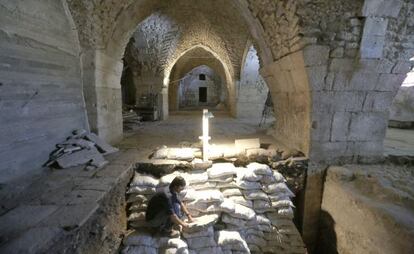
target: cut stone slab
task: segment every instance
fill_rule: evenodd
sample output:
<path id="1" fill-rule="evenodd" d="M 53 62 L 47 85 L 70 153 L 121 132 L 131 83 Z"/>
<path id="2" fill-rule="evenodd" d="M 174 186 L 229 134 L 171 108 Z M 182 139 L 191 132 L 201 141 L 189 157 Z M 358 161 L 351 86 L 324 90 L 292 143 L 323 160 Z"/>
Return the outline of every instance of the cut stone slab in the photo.
<path id="1" fill-rule="evenodd" d="M 99 151 L 100 151 L 106 155 L 107 154 L 109 154 L 114 153 L 119 151 L 119 149 L 112 146 L 108 144 L 99 138 L 96 134 L 92 133 L 90 133 L 85 136 L 86 138 L 87 139 L 95 143 Z"/>
<path id="2" fill-rule="evenodd" d="M 48 249 L 48 247 L 52 245 L 57 238 L 58 240 L 62 234 L 63 236 L 63 230 L 55 227 L 38 227 L 36 228 L 32 228 L 28 230 L 23 234 L 19 237 L 14 239 L 11 241 L 0 247 L 0 253 L 16 254 L 27 253 L 41 253 Z"/>
<path id="3" fill-rule="evenodd" d="M 70 205 L 60 208 L 50 216 L 41 222 L 40 225 L 45 226 L 57 227 L 62 228 L 66 230 L 70 230 L 79 227 L 83 226 L 91 216 L 95 213 L 99 206 L 97 203 L 89 203 L 91 204 L 86 204 Z"/>
<path id="4" fill-rule="evenodd" d="M 58 158 L 56 161 L 61 168 L 67 168 L 85 164 L 91 161 L 96 161 L 94 162 L 100 163 L 105 160 L 102 155 L 96 148 L 93 148 L 89 150 L 85 149 L 70 154 L 66 154 Z"/>
<path id="5" fill-rule="evenodd" d="M 95 147 L 95 143 L 84 139 L 75 139 L 71 138 L 60 144 L 67 145 L 69 145 L 78 146 L 82 148 L 90 149 Z"/>
<path id="6" fill-rule="evenodd" d="M 205 230 L 210 226 L 215 224 L 218 220 L 219 219 L 219 215 L 215 214 L 208 214 L 210 215 L 199 216 L 201 217 L 194 218 L 194 222 L 190 223 L 189 222 L 189 226 L 188 230 L 185 231 L 189 232 L 196 232 L 200 231 Z"/>
<path id="7" fill-rule="evenodd" d="M 235 142 L 235 147 L 237 152 L 239 153 L 243 153 L 248 149 L 260 148 L 260 140 L 259 138 L 255 138 L 253 139 L 236 139 Z"/>

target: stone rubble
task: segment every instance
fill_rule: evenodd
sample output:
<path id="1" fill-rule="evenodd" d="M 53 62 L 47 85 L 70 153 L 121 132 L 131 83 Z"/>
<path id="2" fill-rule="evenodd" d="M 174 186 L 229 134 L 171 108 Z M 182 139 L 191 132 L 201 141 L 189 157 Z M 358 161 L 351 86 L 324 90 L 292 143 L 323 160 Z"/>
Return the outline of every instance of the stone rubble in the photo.
<path id="1" fill-rule="evenodd" d="M 49 155 L 49 160 L 45 164 L 45 166 L 61 168 L 63 169 L 81 165 L 86 165 L 86 169 L 90 169 L 101 168 L 109 163 L 103 156 L 119 151 L 119 149 L 111 146 L 102 140 L 94 133 L 90 133 L 83 129 L 73 130 L 71 137 L 70 135 L 64 142 L 62 142 L 56 145 L 56 149 Z"/>
<path id="2" fill-rule="evenodd" d="M 206 170 L 199 170 L 187 172 L 175 171 L 159 178 L 136 170 L 127 192 L 128 214 L 128 227 L 133 230 L 124 240 L 122 253 L 266 253 L 306 253 L 306 249 L 301 237 L 292 220 L 294 216 L 293 205 L 291 198 L 295 196 L 286 184 L 286 180 L 280 172 L 273 170 L 267 165 L 254 162 L 244 167 L 236 167 L 231 163 L 215 163 Z M 196 222 L 191 223 L 188 231 L 183 232 L 182 237 L 178 239 L 163 240 L 146 232 L 145 212 L 148 200 L 158 191 L 167 191 L 169 183 L 179 174 L 186 179 L 187 187 L 180 195 Z M 171 243 L 175 240 L 176 244 Z"/>

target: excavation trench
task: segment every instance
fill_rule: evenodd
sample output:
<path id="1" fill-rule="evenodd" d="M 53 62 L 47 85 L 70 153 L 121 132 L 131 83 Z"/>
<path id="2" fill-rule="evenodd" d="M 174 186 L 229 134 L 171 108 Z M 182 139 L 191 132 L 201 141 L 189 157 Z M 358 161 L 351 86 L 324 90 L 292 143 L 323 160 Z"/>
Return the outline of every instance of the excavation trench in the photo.
<path id="1" fill-rule="evenodd" d="M 123 253 L 286 253 L 306 253 L 306 248 L 294 222 L 300 216 L 297 211 L 298 203 L 296 197 L 302 195 L 308 160 L 304 157 L 294 157 L 284 158 L 273 149 L 247 149 L 248 153 L 233 155 L 219 153 L 213 162 L 207 163 L 197 158 L 199 149 L 193 146 L 182 148 L 162 148 L 155 151 L 150 161 L 135 164 L 134 173 L 126 192 L 126 212 L 128 220 L 128 231 L 121 247 Z M 187 230 L 183 230 L 179 237 L 173 238 L 161 235 L 148 228 L 148 223 L 144 220 L 148 202 L 156 193 L 162 192 L 169 193 L 168 186 L 176 176 L 182 176 L 186 181 L 188 187 L 178 196 L 187 206 L 194 221 Z"/>

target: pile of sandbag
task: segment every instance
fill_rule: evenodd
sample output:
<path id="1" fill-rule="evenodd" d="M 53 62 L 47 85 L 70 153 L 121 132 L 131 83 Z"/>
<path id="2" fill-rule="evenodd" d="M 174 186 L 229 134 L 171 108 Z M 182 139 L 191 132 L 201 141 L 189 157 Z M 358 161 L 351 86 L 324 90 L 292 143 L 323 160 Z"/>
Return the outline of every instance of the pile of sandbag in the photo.
<path id="1" fill-rule="evenodd" d="M 292 221 L 294 214 L 291 199 L 294 195 L 287 186 L 285 178 L 277 171 L 264 164 L 251 163 L 244 167 L 236 167 L 231 163 L 215 163 L 206 170 L 183 172 L 176 171 L 158 178 L 147 174 L 136 172 L 127 192 L 127 200 L 130 204 L 129 209 L 130 214 L 128 220 L 130 228 L 141 230 L 144 225 L 146 203 L 156 191 L 168 191 L 168 186 L 175 177 L 179 175 L 187 181 L 187 188 L 179 194 L 181 199 L 186 204 L 190 212 L 196 221 L 190 224 L 190 231 L 183 233 L 183 239 L 186 243 L 189 253 L 305 253 L 306 251 L 300 235 Z M 205 220 L 209 223 L 199 223 Z"/>
<path id="2" fill-rule="evenodd" d="M 122 249 L 122 254 L 159 254 L 188 254 L 189 252 L 188 247 L 186 242 L 181 239 L 177 238 L 156 237 L 146 232 L 142 232 L 134 231 L 129 233 L 123 240 L 123 245 L 126 247 Z"/>
<path id="3" fill-rule="evenodd" d="M 104 155 L 110 154 L 118 151 L 118 149 L 111 146 L 99 138 L 96 134 L 88 132 L 83 129 L 72 131 L 72 135 L 68 137 L 65 141 L 56 145 L 56 149 L 49 155 L 49 160 L 45 164 L 45 166 L 51 166 L 61 168 L 68 168 L 81 165 L 86 165 L 88 169 L 100 168 L 108 163 L 103 156 Z"/>

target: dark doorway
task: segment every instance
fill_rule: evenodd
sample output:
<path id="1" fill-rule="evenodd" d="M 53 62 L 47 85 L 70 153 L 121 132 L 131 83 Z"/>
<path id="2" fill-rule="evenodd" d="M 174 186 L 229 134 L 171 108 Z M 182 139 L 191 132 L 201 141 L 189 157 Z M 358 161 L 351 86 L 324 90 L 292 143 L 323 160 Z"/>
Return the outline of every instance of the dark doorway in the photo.
<path id="1" fill-rule="evenodd" d="M 199 102 L 207 102 L 207 87 L 199 87 Z"/>

